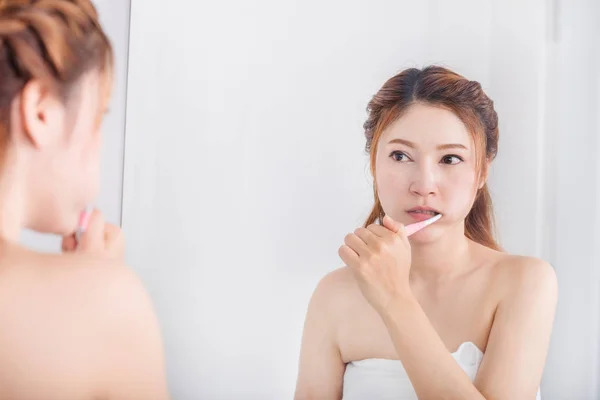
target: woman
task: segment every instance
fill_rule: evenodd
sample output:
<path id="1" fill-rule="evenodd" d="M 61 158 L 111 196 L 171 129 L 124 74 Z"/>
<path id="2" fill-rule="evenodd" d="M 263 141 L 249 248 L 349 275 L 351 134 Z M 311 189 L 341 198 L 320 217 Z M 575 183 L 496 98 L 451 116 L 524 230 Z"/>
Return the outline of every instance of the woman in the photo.
<path id="1" fill-rule="evenodd" d="M 365 225 L 347 236 L 338 253 L 346 266 L 325 276 L 318 285 L 310 301 L 304 328 L 295 399 L 533 399 L 538 397 L 557 302 L 557 284 L 553 269 L 546 262 L 533 258 L 510 255 L 501 251 L 492 234 L 492 203 L 486 184 L 490 164 L 497 154 L 498 120 L 491 101 L 482 90 L 480 85 L 444 68 L 433 66 L 422 70 L 408 69 L 388 80 L 368 105 L 369 117 L 364 126 L 374 179 L 375 205 Z M 441 213 L 439 220 L 408 237 L 404 226 L 428 219 Z"/>
<path id="2" fill-rule="evenodd" d="M 0 0 L 0 327 L 0 399 L 22 400 L 117 399 L 168 399 L 159 328 L 149 299 L 139 280 L 124 264 L 122 235 L 117 227 L 105 223 L 98 210 L 92 213 L 87 230 L 77 243 L 74 235 L 82 211 L 97 195 L 99 183 L 100 124 L 108 102 L 112 75 L 112 48 L 99 23 L 95 9 L 89 0 Z M 41 254 L 22 248 L 18 243 L 22 228 L 63 235 L 63 254 Z"/>

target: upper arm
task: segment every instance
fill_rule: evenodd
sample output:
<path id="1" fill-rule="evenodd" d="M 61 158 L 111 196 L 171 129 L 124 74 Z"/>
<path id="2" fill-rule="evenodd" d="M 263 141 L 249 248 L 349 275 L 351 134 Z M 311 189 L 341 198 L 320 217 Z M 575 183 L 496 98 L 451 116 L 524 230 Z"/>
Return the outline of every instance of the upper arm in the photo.
<path id="1" fill-rule="evenodd" d="M 485 354 L 475 384 L 484 396 L 489 399 L 534 399 L 541 381 L 550 340 L 557 300 L 557 284 L 555 272 L 551 266 L 543 261 L 535 259 L 525 259 L 519 267 L 515 277 L 511 278 L 510 287 L 505 298 L 501 300 L 496 311 Z"/>
<path id="2" fill-rule="evenodd" d="M 99 330 L 101 336 L 99 340 L 104 344 L 103 367 L 104 384 L 108 399 L 132 399 L 165 400 L 169 398 L 166 379 L 162 339 L 159 324 L 155 315 L 151 301 L 140 280 L 132 271 L 122 265 L 116 267 L 113 276 L 107 280 L 103 305 L 103 328 Z"/>
<path id="3" fill-rule="evenodd" d="M 327 400 L 334 400 L 341 399 L 343 378 L 345 367 L 340 354 L 336 338 L 335 321 L 330 299 L 335 294 L 333 290 L 335 277 L 330 274 L 320 281 L 310 300 L 303 331 L 298 375 L 294 400 L 306 400 L 310 399 Z"/>

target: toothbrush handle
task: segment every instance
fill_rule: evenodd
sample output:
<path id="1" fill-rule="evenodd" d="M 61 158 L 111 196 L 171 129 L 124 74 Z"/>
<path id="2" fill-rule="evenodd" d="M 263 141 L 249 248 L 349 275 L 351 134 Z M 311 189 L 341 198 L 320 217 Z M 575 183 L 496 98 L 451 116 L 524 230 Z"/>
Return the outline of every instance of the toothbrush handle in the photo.
<path id="1" fill-rule="evenodd" d="M 405 227 L 406 233 L 408 237 L 426 227 L 431 224 L 435 222 L 440 218 L 440 214 L 437 215 L 424 221 L 423 221 L 408 225 Z"/>

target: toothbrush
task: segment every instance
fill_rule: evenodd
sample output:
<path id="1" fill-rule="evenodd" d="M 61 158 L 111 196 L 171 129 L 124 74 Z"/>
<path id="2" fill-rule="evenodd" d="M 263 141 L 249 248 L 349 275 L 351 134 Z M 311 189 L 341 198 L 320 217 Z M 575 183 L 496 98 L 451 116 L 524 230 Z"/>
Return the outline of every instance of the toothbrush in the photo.
<path id="1" fill-rule="evenodd" d="M 85 209 L 84 213 L 82 213 L 79 223 L 78 227 L 75 233 L 75 237 L 78 244 L 79 243 L 81 237 L 86 230 L 88 226 L 90 217 L 93 210 L 93 206 L 92 205 L 88 205 Z"/>
<path id="2" fill-rule="evenodd" d="M 405 227 L 407 235 L 407 236 L 411 236 L 413 234 L 430 225 L 435 222 L 441 218 L 441 214 L 438 214 L 433 217 L 423 221 L 408 225 Z"/>

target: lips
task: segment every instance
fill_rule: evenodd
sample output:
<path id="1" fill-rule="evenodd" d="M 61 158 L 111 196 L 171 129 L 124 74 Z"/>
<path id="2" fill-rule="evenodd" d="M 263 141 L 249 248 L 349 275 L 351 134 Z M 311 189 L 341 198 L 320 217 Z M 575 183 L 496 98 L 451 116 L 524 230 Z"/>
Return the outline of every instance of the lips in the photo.
<path id="1" fill-rule="evenodd" d="M 406 211 L 414 220 L 418 222 L 426 220 L 441 213 L 437 210 L 430 207 L 414 207 Z"/>

